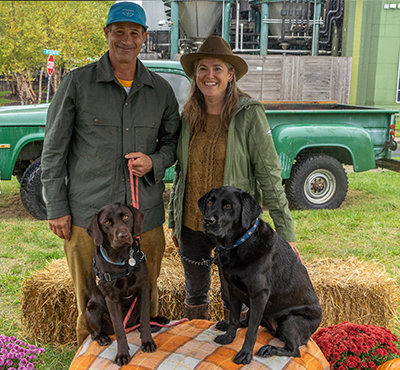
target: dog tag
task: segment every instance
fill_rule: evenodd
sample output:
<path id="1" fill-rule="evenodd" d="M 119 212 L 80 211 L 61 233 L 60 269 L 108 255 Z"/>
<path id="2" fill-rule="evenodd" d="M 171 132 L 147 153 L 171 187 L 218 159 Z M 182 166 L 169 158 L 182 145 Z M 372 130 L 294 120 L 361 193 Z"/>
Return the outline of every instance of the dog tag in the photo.
<path id="1" fill-rule="evenodd" d="M 95 281 L 96 279 L 96 285 L 99 286 L 100 280 L 99 276 L 96 276 Z"/>
<path id="2" fill-rule="evenodd" d="M 136 260 L 132 257 L 130 257 L 128 261 L 128 264 L 133 267 L 134 266 L 136 265 Z"/>

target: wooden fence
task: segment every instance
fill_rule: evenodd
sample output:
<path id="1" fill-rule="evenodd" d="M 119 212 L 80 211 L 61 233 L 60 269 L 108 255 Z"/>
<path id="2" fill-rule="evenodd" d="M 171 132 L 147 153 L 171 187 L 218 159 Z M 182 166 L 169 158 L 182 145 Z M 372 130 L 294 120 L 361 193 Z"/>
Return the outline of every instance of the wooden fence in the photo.
<path id="1" fill-rule="evenodd" d="M 240 55 L 246 61 L 249 67 L 248 73 L 238 82 L 238 86 L 254 98 L 261 101 L 280 101 L 284 100 L 288 101 L 337 101 L 343 104 L 349 104 L 351 73 L 351 69 L 352 57 L 346 57 L 314 56 L 297 56 L 269 55 L 265 56 L 253 55 Z"/>

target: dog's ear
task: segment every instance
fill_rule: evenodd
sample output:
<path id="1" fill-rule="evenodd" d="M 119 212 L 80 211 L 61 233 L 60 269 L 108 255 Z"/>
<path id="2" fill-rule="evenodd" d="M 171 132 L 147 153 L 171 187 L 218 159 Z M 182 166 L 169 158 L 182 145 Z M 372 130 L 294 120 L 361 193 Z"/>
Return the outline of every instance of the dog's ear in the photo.
<path id="1" fill-rule="evenodd" d="M 254 219 L 258 218 L 261 213 L 262 213 L 262 209 L 261 207 L 250 194 L 243 192 L 240 193 L 240 194 L 242 206 L 242 223 L 243 227 L 247 229 L 250 227 L 251 223 Z"/>
<path id="2" fill-rule="evenodd" d="M 95 213 L 97 214 L 94 214 L 86 229 L 87 234 L 92 238 L 96 246 L 97 245 L 102 245 L 103 243 L 103 233 L 101 229 L 98 221 L 99 217 L 99 213 Z"/>
<path id="3" fill-rule="evenodd" d="M 200 210 L 203 215 L 205 214 L 206 203 L 209 196 L 214 189 L 212 189 L 201 197 L 198 201 L 198 205 Z"/>
<path id="4" fill-rule="evenodd" d="M 138 209 L 129 204 L 128 206 L 130 209 L 132 213 L 133 217 L 133 227 L 132 234 L 135 235 L 139 235 L 141 234 L 143 230 L 144 218 L 144 214 Z"/>

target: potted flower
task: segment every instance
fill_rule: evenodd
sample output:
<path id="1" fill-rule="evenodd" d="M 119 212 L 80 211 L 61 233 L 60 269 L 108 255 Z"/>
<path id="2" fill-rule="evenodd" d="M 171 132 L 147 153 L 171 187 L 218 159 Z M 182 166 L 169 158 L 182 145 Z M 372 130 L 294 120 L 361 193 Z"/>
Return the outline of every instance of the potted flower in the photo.
<path id="1" fill-rule="evenodd" d="M 321 329 L 313 335 L 313 339 L 320 348 L 330 365 L 330 369 L 346 370 L 355 369 L 368 369 L 375 370 L 380 365 L 396 357 L 400 357 L 400 352 L 395 344 L 399 339 L 386 328 L 373 325 L 361 325 L 344 322 L 340 324 Z"/>
<path id="2" fill-rule="evenodd" d="M 14 336 L 8 337 L 2 334 L 0 337 L 0 370 L 35 370 L 35 366 L 37 362 L 37 356 L 41 353 L 46 351 L 42 348 L 38 348 L 31 344 L 27 344 L 21 340 L 17 340 Z"/>

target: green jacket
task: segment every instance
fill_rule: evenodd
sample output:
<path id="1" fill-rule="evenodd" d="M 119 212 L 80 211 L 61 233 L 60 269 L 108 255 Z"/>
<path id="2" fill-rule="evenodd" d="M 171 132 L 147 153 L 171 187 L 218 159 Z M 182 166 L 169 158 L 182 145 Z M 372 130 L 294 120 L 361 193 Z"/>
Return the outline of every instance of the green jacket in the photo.
<path id="1" fill-rule="evenodd" d="M 150 71 L 138 60 L 136 76 L 129 95 L 116 78 L 110 64 L 107 52 L 99 61 L 69 72 L 63 79 L 51 103 L 48 111 L 42 159 L 42 182 L 44 186 L 48 218 L 55 218 L 71 214 L 72 224 L 81 227 L 86 227 L 94 213 L 106 204 L 117 202 L 132 203 L 127 160 L 123 157 L 129 152 L 142 152 L 150 156 L 153 162 L 153 171 L 139 179 L 139 207 L 145 216 L 144 232 L 162 224 L 165 218 L 163 199 L 164 184 L 162 180 L 166 169 L 176 161 L 176 145 L 179 137 L 180 123 L 178 104 L 171 86 L 160 76 Z"/>
<path id="2" fill-rule="evenodd" d="M 266 118 L 264 108 L 260 102 L 242 97 L 239 102 L 237 111 L 231 121 L 229 128 L 224 175 L 224 185 L 235 186 L 252 195 L 260 204 L 264 203 L 269 207 L 269 211 L 277 231 L 287 242 L 295 241 L 293 221 L 291 217 L 286 196 L 282 184 L 280 163 L 274 145 L 269 125 Z M 175 175 L 170 198 L 168 222 L 170 228 L 175 229 L 175 235 L 179 240 L 181 232 L 182 224 L 183 201 L 187 171 L 189 143 L 191 138 L 191 133 L 187 124 L 183 122 L 177 149 L 177 162 L 175 166 Z"/>

